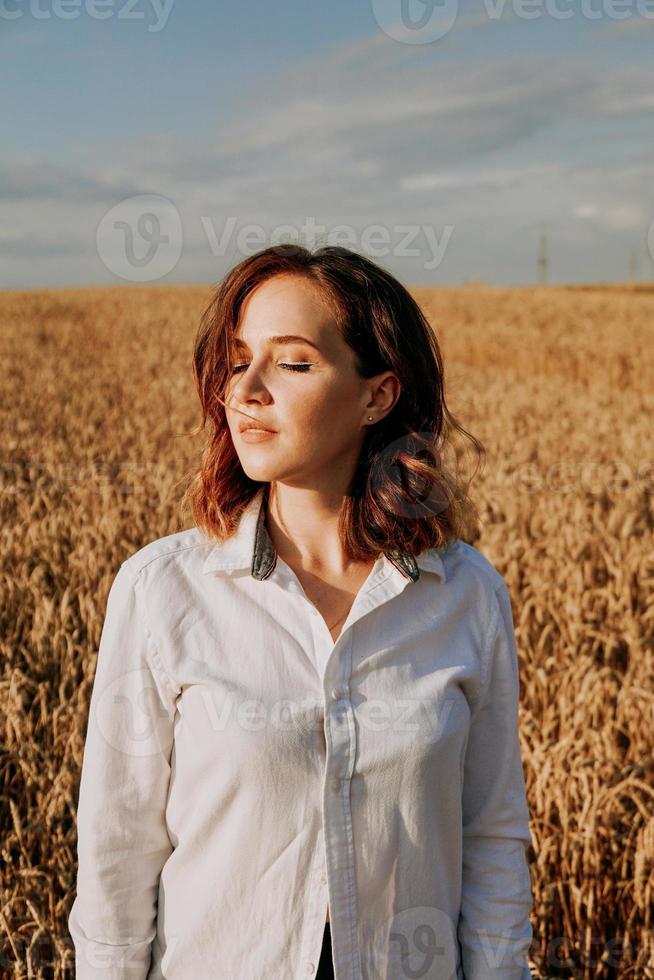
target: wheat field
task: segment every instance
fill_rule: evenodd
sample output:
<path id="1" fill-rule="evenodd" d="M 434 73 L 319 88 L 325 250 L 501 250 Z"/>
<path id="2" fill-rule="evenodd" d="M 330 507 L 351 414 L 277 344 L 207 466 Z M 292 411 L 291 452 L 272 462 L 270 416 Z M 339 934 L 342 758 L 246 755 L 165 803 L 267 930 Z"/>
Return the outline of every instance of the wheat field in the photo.
<path id="1" fill-rule="evenodd" d="M 528 853 L 534 891 L 532 965 L 538 978 L 654 978 L 654 424 L 654 286 L 492 288 L 474 284 L 459 287 L 411 289 L 436 331 L 444 353 L 448 406 L 486 448 L 487 462 L 472 487 L 483 518 L 483 534 L 474 542 L 506 578 L 512 597 L 521 676 L 520 731 L 534 846 Z M 200 312 L 209 298 L 211 286 L 122 286 L 0 293 L 2 344 L 2 675 L 0 976 L 5 977 L 73 977 L 73 949 L 66 925 L 75 884 L 76 802 L 89 699 L 108 589 L 121 561 L 147 541 L 187 526 L 178 507 L 187 475 L 199 458 L 203 437 L 190 434 L 200 419 L 191 370 L 192 345 Z"/>

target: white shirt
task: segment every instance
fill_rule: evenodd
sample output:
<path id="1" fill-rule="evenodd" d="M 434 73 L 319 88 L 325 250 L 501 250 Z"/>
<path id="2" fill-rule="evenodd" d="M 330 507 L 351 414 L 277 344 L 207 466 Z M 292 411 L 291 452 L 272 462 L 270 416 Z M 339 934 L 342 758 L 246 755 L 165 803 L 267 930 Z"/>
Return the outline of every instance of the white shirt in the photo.
<path id="1" fill-rule="evenodd" d="M 153 540 L 122 563 L 109 593 L 90 707 L 79 796 L 77 893 L 68 923 L 76 949 L 77 978 L 166 978 L 170 980 L 309 980 L 317 970 L 329 902 L 335 980 L 493 980 L 524 980 L 531 976 L 525 955 L 530 944 L 532 895 L 525 848 L 532 841 L 518 737 L 518 668 L 509 591 L 502 576 L 478 550 L 460 540 L 418 556 L 381 553 L 352 606 L 336 643 L 290 566 L 278 557 L 264 525 L 263 485 L 244 512 L 236 534 L 221 545 L 194 528 Z"/>

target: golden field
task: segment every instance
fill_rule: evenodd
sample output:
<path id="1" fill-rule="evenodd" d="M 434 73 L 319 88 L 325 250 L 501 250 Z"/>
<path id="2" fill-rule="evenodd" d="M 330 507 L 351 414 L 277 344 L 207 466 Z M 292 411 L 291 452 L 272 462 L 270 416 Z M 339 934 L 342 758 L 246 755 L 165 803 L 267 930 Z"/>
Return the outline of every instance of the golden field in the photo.
<path id="1" fill-rule="evenodd" d="M 521 739 L 534 842 L 530 863 L 534 893 L 533 976 L 654 979 L 654 286 L 492 288 L 472 286 L 412 289 L 436 331 L 445 357 L 447 405 L 486 448 L 487 462 L 472 486 L 485 526 L 475 543 L 506 578 L 512 596 L 521 674 Z M 2 344 L 2 692 L 0 977 L 73 977 L 72 944 L 65 925 L 75 889 L 76 799 L 91 687 L 108 589 L 121 561 L 147 541 L 190 525 L 178 508 L 187 475 L 198 459 L 204 437 L 189 434 L 200 420 L 191 369 L 192 345 L 200 313 L 210 296 L 210 287 L 132 286 L 0 293 Z"/>

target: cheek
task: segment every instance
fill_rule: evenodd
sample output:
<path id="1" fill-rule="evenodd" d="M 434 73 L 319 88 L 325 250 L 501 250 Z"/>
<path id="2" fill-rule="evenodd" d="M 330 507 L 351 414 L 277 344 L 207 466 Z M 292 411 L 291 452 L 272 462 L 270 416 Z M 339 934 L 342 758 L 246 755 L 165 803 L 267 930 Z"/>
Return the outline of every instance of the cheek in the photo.
<path id="1" fill-rule="evenodd" d="M 347 441 L 356 433 L 359 405 L 355 393 L 344 384 L 337 381 L 332 384 L 325 384 L 314 387 L 297 396 L 292 409 L 293 429 L 303 440 L 332 445 Z"/>

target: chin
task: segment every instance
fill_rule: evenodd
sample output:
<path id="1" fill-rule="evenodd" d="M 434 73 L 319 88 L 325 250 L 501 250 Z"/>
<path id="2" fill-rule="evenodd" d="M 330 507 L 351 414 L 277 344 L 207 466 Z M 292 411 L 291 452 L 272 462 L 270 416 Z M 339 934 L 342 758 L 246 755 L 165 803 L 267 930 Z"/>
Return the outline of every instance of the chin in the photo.
<path id="1" fill-rule="evenodd" d="M 250 479 L 262 483 L 287 483 L 294 486 L 298 479 L 300 484 L 304 483 L 303 475 L 306 471 L 306 462 L 301 460 L 298 464 L 293 464 L 287 460 L 284 464 L 271 460 L 257 459 L 255 453 L 242 455 L 239 459 L 243 470 Z"/>
<path id="2" fill-rule="evenodd" d="M 250 458 L 239 457 L 242 469 L 247 476 L 251 479 L 258 482 L 270 482 L 278 479 L 282 476 L 284 471 L 279 467 L 267 462 Z"/>

